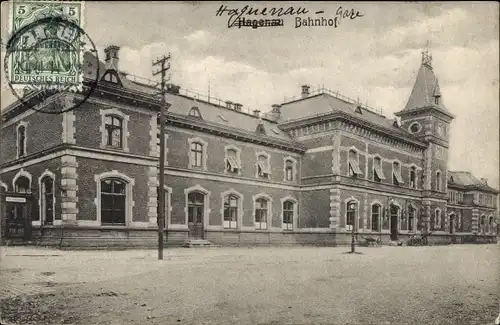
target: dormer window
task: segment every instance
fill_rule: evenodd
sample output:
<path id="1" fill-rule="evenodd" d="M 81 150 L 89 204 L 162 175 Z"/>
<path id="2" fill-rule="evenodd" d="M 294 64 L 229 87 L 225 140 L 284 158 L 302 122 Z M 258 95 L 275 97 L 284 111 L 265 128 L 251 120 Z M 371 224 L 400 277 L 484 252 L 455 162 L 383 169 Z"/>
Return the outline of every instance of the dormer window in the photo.
<path id="1" fill-rule="evenodd" d="M 106 71 L 101 79 L 101 81 L 104 81 L 120 85 L 122 85 L 121 81 L 116 70 L 111 70 L 111 69 Z"/>
<path id="2" fill-rule="evenodd" d="M 438 105 L 439 105 L 439 96 L 435 96 L 434 99 L 435 97 L 435 104 Z"/>
<path id="3" fill-rule="evenodd" d="M 191 110 L 190 110 L 188 115 L 194 117 L 199 118 L 201 119 L 202 117 L 200 112 L 198 108 L 199 107 L 192 107 Z"/>
<path id="4" fill-rule="evenodd" d="M 257 125 L 256 132 L 256 133 L 264 135 L 266 135 L 266 131 L 262 122 L 261 122 Z"/>

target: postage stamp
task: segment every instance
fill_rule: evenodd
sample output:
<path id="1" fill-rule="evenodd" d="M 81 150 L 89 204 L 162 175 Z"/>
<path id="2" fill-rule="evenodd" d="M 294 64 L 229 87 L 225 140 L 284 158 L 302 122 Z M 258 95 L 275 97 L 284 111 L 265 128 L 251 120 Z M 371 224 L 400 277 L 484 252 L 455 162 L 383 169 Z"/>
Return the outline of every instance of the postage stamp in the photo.
<path id="1" fill-rule="evenodd" d="M 96 87 L 99 73 L 95 74 L 95 81 L 84 77 L 85 55 L 91 55 L 98 62 L 98 54 L 95 45 L 83 28 L 83 2 L 77 1 L 19 1 L 11 3 L 10 18 L 10 25 L 11 33 L 6 48 L 6 53 L 4 61 L 4 68 L 8 86 L 22 105 L 44 113 L 57 114 L 76 108 L 87 99 Z M 78 93 L 80 100 L 68 101 L 67 92 Z"/>
<path id="2" fill-rule="evenodd" d="M 10 31 L 16 40 L 11 45 L 9 61 L 9 77 L 11 85 L 15 88 L 23 88 L 27 85 L 43 88 L 77 86 L 82 83 L 81 68 L 83 58 L 80 45 L 81 37 L 77 27 L 83 28 L 83 2 L 77 1 L 66 2 L 62 1 L 16 1 L 11 3 L 11 12 Z M 58 18 L 50 21 L 46 18 Z"/>

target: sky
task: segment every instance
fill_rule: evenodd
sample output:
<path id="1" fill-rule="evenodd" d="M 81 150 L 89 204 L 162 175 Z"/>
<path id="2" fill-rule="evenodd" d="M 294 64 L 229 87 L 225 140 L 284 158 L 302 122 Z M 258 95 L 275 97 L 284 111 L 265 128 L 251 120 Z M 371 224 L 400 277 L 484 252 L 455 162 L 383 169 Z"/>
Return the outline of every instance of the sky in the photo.
<path id="1" fill-rule="evenodd" d="M 206 94 L 210 88 L 210 96 L 242 103 L 246 109 L 270 110 L 271 105 L 300 94 L 300 85 L 309 84 L 312 88 L 325 87 L 383 111 L 387 117 L 404 108 L 421 62 L 421 51 L 428 48 L 433 57 L 432 65 L 439 80 L 444 104 L 455 117 L 451 126 L 449 170 L 470 170 L 475 176 L 488 179 L 488 184 L 499 189 L 499 4 L 495 2 L 411 2 L 229 2 L 85 2 L 83 28 L 96 45 L 102 59 L 104 48 L 109 45 L 120 45 L 119 69 L 138 76 L 153 79 L 151 61 L 164 54 L 171 53 L 170 81 L 184 88 Z M 228 16 L 215 16 L 220 6 L 241 10 L 245 5 L 261 9 L 265 7 L 306 8 L 310 13 L 301 16 L 335 18 L 338 8 L 359 11 L 362 16 L 354 19 L 343 18 L 337 27 L 296 27 L 294 16 L 283 17 L 285 26 L 278 28 L 228 28 Z M 2 2 L 2 40 L 8 39 L 8 11 Z M 2 109 L 13 99 L 6 88 L 2 70 Z M 316 15 L 317 10 L 325 13 Z"/>

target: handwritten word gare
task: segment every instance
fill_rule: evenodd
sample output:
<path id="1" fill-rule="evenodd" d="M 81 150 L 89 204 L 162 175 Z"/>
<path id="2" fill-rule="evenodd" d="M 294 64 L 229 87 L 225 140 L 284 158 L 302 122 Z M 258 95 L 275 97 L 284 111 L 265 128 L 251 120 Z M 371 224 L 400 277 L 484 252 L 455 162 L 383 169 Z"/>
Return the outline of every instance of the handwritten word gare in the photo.
<path id="1" fill-rule="evenodd" d="M 331 18 L 326 18 L 322 16 L 313 18 L 311 17 L 304 18 L 298 17 L 295 18 L 295 28 L 306 27 L 315 27 L 319 26 L 321 27 L 328 26 L 336 28 L 338 27 L 343 19 L 348 19 L 352 20 L 359 17 L 365 16 L 359 12 L 352 9 L 343 9 L 342 7 L 338 7 L 335 17 Z"/>
<path id="2" fill-rule="evenodd" d="M 228 22 L 228 28 L 238 26 L 239 22 L 241 27 L 241 20 L 243 16 L 253 16 L 254 18 L 258 16 L 271 16 L 275 17 L 292 16 L 297 16 L 304 15 L 310 12 L 306 8 L 298 7 L 296 10 L 294 7 L 282 8 L 284 7 L 274 8 L 276 7 L 270 8 L 265 7 L 261 9 L 257 9 L 247 5 L 240 9 L 234 8 L 229 8 L 225 5 L 221 5 L 217 11 L 215 16 L 222 16 L 226 13 L 229 17 Z"/>

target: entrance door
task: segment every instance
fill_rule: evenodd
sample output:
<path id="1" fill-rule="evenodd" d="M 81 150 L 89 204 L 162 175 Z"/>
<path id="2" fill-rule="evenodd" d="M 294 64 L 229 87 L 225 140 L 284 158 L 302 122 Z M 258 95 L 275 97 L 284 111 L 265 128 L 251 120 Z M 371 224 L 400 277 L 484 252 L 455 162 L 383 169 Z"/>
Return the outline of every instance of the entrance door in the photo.
<path id="1" fill-rule="evenodd" d="M 455 215 L 451 215 L 449 221 L 449 230 L 450 234 L 453 234 L 454 233 Z"/>
<path id="2" fill-rule="evenodd" d="M 31 196 L 14 194 L 11 196 L 7 196 L 3 193 L 1 193 L 0 198 L 2 200 L 1 204 L 2 210 L 0 214 L 2 226 L 2 239 L 13 239 L 29 241 L 31 236 L 31 223 L 32 219 L 31 212 Z"/>
<path id="3" fill-rule="evenodd" d="M 396 206 L 392 205 L 390 210 L 391 212 L 391 219 L 390 223 L 391 231 L 391 240 L 395 241 L 398 240 L 398 222 L 399 208 Z"/>
<path id="4" fill-rule="evenodd" d="M 193 239 L 203 239 L 204 232 L 203 228 L 204 212 L 205 207 L 204 206 L 205 194 L 198 192 L 193 192 L 188 195 L 188 219 L 189 237 Z"/>

